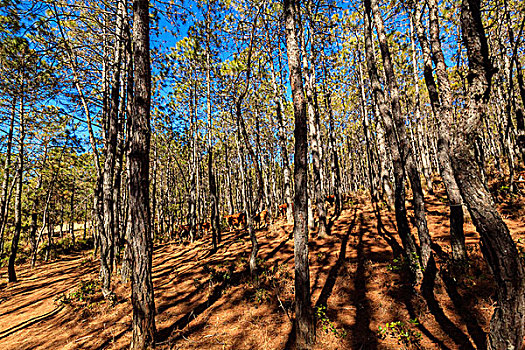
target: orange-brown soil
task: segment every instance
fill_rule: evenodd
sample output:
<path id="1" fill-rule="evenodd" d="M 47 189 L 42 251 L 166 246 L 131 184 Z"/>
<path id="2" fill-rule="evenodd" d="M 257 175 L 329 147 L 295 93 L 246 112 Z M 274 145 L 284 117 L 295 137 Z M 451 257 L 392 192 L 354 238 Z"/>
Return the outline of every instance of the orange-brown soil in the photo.
<path id="1" fill-rule="evenodd" d="M 435 245 L 434 250 L 440 272 L 433 293 L 416 293 L 406 282 L 398 261 L 394 261 L 393 248 L 399 244 L 395 230 L 393 212 L 382 211 L 383 231 L 378 234 L 376 214 L 368 202 L 360 199 L 346 205 L 342 214 L 334 220 L 329 237 L 312 237 L 310 246 L 312 301 L 315 306 L 325 305 L 317 322 L 317 342 L 314 349 L 396 349 L 405 348 L 442 349 L 462 349 L 477 348 L 484 338 L 493 309 L 494 287 L 490 273 L 481 256 L 478 237 L 472 224 L 467 220 L 465 230 L 471 263 L 459 277 L 446 272 L 449 251 L 448 234 L 448 210 L 442 195 L 429 197 L 427 205 L 429 226 Z M 243 232 L 227 232 L 217 253 L 210 254 L 210 238 L 190 244 L 169 243 L 155 246 L 153 275 L 155 292 L 158 349 L 282 349 L 295 347 L 291 323 L 293 316 L 293 239 L 289 239 L 291 228 L 278 219 L 269 228 L 256 232 L 260 244 L 259 279 L 252 279 L 246 271 L 251 242 Z M 99 293 L 80 299 L 78 291 L 81 281 L 97 280 L 98 262 L 87 252 L 66 256 L 33 269 L 24 264 L 18 267 L 19 282 L 6 284 L 6 268 L 0 269 L 0 349 L 126 349 L 130 343 L 132 314 L 129 300 L 130 290 L 115 277 L 113 283 L 117 299 L 113 304 L 103 301 Z M 525 235 L 522 204 L 508 202 L 499 208 L 516 241 Z M 379 328 L 400 320 L 397 325 L 410 332 L 408 345 L 397 340 L 395 331 L 380 336 Z"/>

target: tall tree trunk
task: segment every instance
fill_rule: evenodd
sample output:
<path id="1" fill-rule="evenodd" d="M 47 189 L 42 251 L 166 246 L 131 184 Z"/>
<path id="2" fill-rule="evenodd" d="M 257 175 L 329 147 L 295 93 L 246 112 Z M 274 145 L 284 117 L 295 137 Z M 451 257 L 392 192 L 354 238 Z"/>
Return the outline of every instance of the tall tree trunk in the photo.
<path id="1" fill-rule="evenodd" d="M 210 46 L 211 36 L 210 2 L 208 1 L 207 5 L 206 22 L 206 106 L 208 125 L 208 178 L 210 194 L 210 222 L 212 237 L 212 245 L 214 250 L 216 250 L 221 241 L 220 221 L 218 208 L 219 198 L 217 191 L 216 178 L 214 171 L 213 164 L 212 135 L 211 95 L 211 50 Z"/>
<path id="2" fill-rule="evenodd" d="M 30 240 L 32 252 L 36 251 L 37 249 L 38 212 L 40 209 L 40 203 L 39 192 L 42 187 L 43 183 L 43 178 L 45 165 L 47 160 L 48 145 L 46 144 L 44 148 L 44 154 L 41 169 L 39 173 L 37 185 L 35 191 L 35 199 L 34 199 L 31 211 L 30 236 Z"/>
<path id="3" fill-rule="evenodd" d="M 8 196 L 9 179 L 10 175 L 11 161 L 12 144 L 14 129 L 14 125 L 16 113 L 16 100 L 17 99 L 13 98 L 11 116 L 9 129 L 7 137 L 6 150 L 4 164 L 4 175 L 2 183 L 0 203 L 0 257 L 4 256 L 3 255 L 4 247 L 4 231 L 6 224 L 8 216 L 8 209 L 9 205 Z"/>
<path id="4" fill-rule="evenodd" d="M 378 40 L 381 53 L 383 60 L 383 66 L 387 85 L 389 89 L 393 120 L 395 124 L 395 130 L 398 136 L 398 140 L 400 149 L 401 161 L 406 170 L 412 189 L 415 221 L 419 237 L 421 249 L 421 265 L 424 271 L 432 257 L 431 240 L 426 220 L 424 197 L 422 188 L 420 175 L 415 162 L 414 155 L 406 134 L 405 121 L 402 114 L 396 77 L 394 73 L 393 65 L 382 17 L 377 0 L 369 0 L 378 35 Z"/>
<path id="5" fill-rule="evenodd" d="M 386 136 L 387 136 L 391 154 L 394 173 L 395 192 L 394 199 L 394 206 L 398 233 L 402 241 L 405 257 L 409 262 L 412 272 L 419 281 L 423 277 L 417 263 L 413 258 L 418 255 L 418 248 L 410 231 L 407 215 L 405 203 L 406 196 L 405 191 L 405 172 L 402 153 L 403 149 L 398 143 L 392 112 L 387 106 L 386 97 L 380 82 L 379 77 L 372 38 L 372 13 L 370 0 L 365 0 L 364 30 L 366 59 L 369 77 L 375 104 L 384 123 Z"/>
<path id="6" fill-rule="evenodd" d="M 74 209 L 75 189 L 74 184 L 71 190 L 70 207 L 69 226 L 69 231 L 72 241 L 72 245 L 74 248 L 75 244 L 75 235 L 74 229 L 75 219 L 74 221 L 75 214 L 74 216 L 75 211 Z"/>
<path id="7" fill-rule="evenodd" d="M 240 122 L 239 118 L 243 118 L 240 115 L 240 105 L 237 114 L 237 138 L 236 140 L 240 165 L 241 179 L 242 183 L 241 183 L 243 211 L 246 215 L 246 223 L 252 245 L 252 249 L 250 255 L 249 263 L 250 275 L 255 276 L 257 269 L 257 262 L 256 260 L 259 249 L 258 242 L 255 233 L 253 219 L 253 209 L 252 205 L 253 199 L 251 188 L 251 180 L 250 182 L 246 164 L 244 150 L 244 146 L 241 141 Z"/>
<path id="8" fill-rule="evenodd" d="M 149 156 L 151 132 L 150 121 L 151 89 L 151 78 L 149 32 L 149 0 L 134 0 L 133 7 L 134 81 L 134 99 L 131 124 L 128 159 L 130 166 L 129 193 L 129 206 L 132 260 L 132 290 L 131 297 L 133 309 L 133 319 L 132 323 L 133 333 L 131 349 L 146 349 L 155 345 L 155 309 L 152 276 L 152 257 L 153 245 L 151 237 L 151 216 L 149 202 Z"/>
<path id="9" fill-rule="evenodd" d="M 307 157 L 308 153 L 308 145 L 306 105 L 302 80 L 301 63 L 301 55 L 299 47 L 296 24 L 299 5 L 298 1 L 292 0 L 283 0 L 283 6 L 285 21 L 285 30 L 290 80 L 294 108 L 295 126 L 294 185 L 295 183 L 294 242 L 295 276 L 295 308 L 296 314 L 295 325 L 297 348 L 307 348 L 315 342 L 315 326 L 311 300 L 308 248 L 308 230 L 307 226 L 308 210 L 308 191 L 307 187 L 308 173 Z"/>
<path id="10" fill-rule="evenodd" d="M 22 87 L 19 118 L 19 131 L 18 164 L 18 180 L 17 191 L 15 199 L 15 228 L 13 236 L 8 264 L 8 278 L 9 282 L 16 282 L 17 280 L 15 269 L 15 265 L 18 246 L 22 228 L 22 199 L 23 183 L 24 161 L 25 124 L 24 105 L 23 95 L 24 91 L 24 83 L 22 83 Z"/>
<path id="11" fill-rule="evenodd" d="M 438 152 L 437 157 L 441 175 L 446 189 L 450 207 L 450 231 L 452 254 L 453 259 L 457 262 L 467 260 L 463 227 L 464 222 L 461 195 L 455 179 L 449 157 L 450 149 L 450 134 L 453 122 L 452 113 L 452 99 L 449 80 L 439 35 L 438 8 L 436 0 L 430 0 L 428 4 L 429 8 L 429 30 L 431 47 L 429 47 L 422 21 L 422 14 L 418 6 L 412 18 L 416 26 L 416 32 L 422 49 L 424 62 L 424 75 L 433 111 L 437 118 L 439 130 L 438 135 Z M 439 85 L 439 94 L 436 86 L 432 70 L 431 54 L 436 66 L 436 75 Z"/>
<path id="12" fill-rule="evenodd" d="M 331 181 L 333 189 L 332 193 L 335 197 L 335 214 L 338 215 L 341 213 L 342 206 L 341 189 L 341 181 L 339 161 L 338 150 L 337 152 L 336 141 L 334 123 L 334 119 L 330 92 L 325 91 L 325 100 L 329 118 L 329 145 L 331 156 Z"/>
<path id="13" fill-rule="evenodd" d="M 133 52 L 133 44 L 131 34 L 130 26 L 126 24 L 125 29 L 125 35 L 126 43 L 125 47 L 126 65 L 126 117 L 124 151 L 127 157 L 125 170 L 126 172 L 125 196 L 124 205 L 124 227 L 122 232 L 124 249 L 121 268 L 121 280 L 124 284 L 130 281 L 132 272 L 132 261 L 131 230 L 129 196 L 129 189 L 131 173 L 129 158 L 128 156 L 130 148 L 131 129 L 134 104 L 134 75 Z"/>
<path id="14" fill-rule="evenodd" d="M 392 190 L 391 177 L 391 170 L 389 158 L 387 151 L 385 136 L 385 131 L 382 123 L 380 117 L 379 111 L 377 107 L 374 107 L 374 113 L 379 118 L 376 118 L 375 128 L 377 139 L 377 151 L 379 160 L 380 172 L 380 181 L 382 189 L 382 198 L 386 201 L 387 207 L 391 210 L 394 206 L 394 194 Z"/>
<path id="15" fill-rule="evenodd" d="M 414 97 L 415 102 L 414 111 L 414 119 L 411 123 L 411 126 L 416 125 L 417 138 L 414 142 L 413 150 L 417 149 L 421 165 L 422 172 L 425 179 L 427 190 L 429 193 L 433 193 L 433 187 L 431 165 L 427 158 L 428 150 L 421 147 L 415 147 L 421 144 L 418 142 L 421 138 L 421 124 L 422 120 L 421 113 L 421 101 L 419 85 L 418 66 L 416 55 L 417 55 L 415 43 L 415 38 L 413 21 L 411 19 L 410 24 L 411 56 L 412 62 L 412 76 L 413 74 L 415 92 Z M 413 127 L 411 127 L 410 131 L 413 131 Z"/>
<path id="16" fill-rule="evenodd" d="M 293 219 L 291 181 L 291 171 L 289 161 L 289 157 L 287 145 L 286 128 L 283 119 L 283 100 L 282 93 L 277 84 L 274 62 L 271 59 L 270 64 L 270 68 L 272 85 L 274 92 L 276 108 L 276 119 L 278 126 L 278 138 L 281 151 L 283 174 L 284 195 L 285 203 L 287 204 L 286 213 L 287 223 L 292 225 Z M 266 21 L 267 27 L 267 31 L 266 31 L 268 46 L 270 46 L 268 23 Z"/>
<path id="17" fill-rule="evenodd" d="M 372 165 L 373 159 L 371 147 L 371 140 L 369 120 L 367 107 L 366 102 L 366 98 L 364 86 L 364 80 L 362 75 L 361 62 L 357 64 L 358 68 L 358 72 L 360 92 L 360 107 L 361 117 L 363 121 L 363 128 L 365 139 L 366 148 L 366 152 L 368 167 L 368 174 L 371 199 L 374 204 L 378 201 L 378 197 L 374 179 L 375 177 L 374 170 Z M 391 191 L 389 181 L 387 181 L 386 185 L 389 190 L 391 196 Z M 358 52 L 359 57 L 359 61 L 361 61 L 360 52 Z M 387 196 L 386 196 L 388 201 L 388 194 Z"/>
<path id="18" fill-rule="evenodd" d="M 311 146 L 312 164 L 313 188 L 314 202 L 318 211 L 319 227 L 318 233 L 321 237 L 327 233 L 327 225 L 325 201 L 323 193 L 323 175 L 321 162 L 322 156 L 322 148 L 320 135 L 321 133 L 319 119 L 319 111 L 316 104 L 316 94 L 315 81 L 316 77 L 313 57 L 312 48 L 310 50 L 310 57 L 308 56 L 306 48 L 307 44 L 304 39 L 303 28 L 299 14 L 298 17 L 299 27 L 298 34 L 300 41 L 300 45 L 302 56 L 302 67 L 305 78 L 304 88 L 306 96 L 309 138 Z M 310 43 L 313 43 L 313 38 Z"/>
<path id="19" fill-rule="evenodd" d="M 104 229 L 101 235 L 101 252 L 100 256 L 101 266 L 100 274 L 102 281 L 102 293 L 106 299 L 111 295 L 111 275 L 113 270 L 115 239 L 115 224 L 114 187 L 115 167 L 117 155 L 117 149 L 118 139 L 120 99 L 121 67 L 123 52 L 123 35 L 125 4 L 123 0 L 118 0 L 118 12 L 116 26 L 115 55 L 113 66 L 113 73 L 111 79 L 110 101 L 108 110 L 104 113 L 107 117 L 106 126 L 107 126 L 104 143 L 104 149 L 105 157 L 102 182 Z"/>
<path id="20" fill-rule="evenodd" d="M 483 183 L 474 154 L 475 143 L 480 131 L 482 120 L 490 94 L 491 81 L 494 71 L 489 56 L 489 50 L 481 17 L 480 0 L 463 0 L 461 6 L 461 17 L 462 37 L 467 50 L 469 64 L 467 106 L 466 115 L 458 123 L 457 136 L 450 153 L 456 180 L 463 198 L 467 205 L 474 224 L 481 237 L 482 251 L 491 269 L 497 286 L 496 293 L 497 304 L 490 323 L 490 332 L 488 342 L 488 349 L 521 349 L 523 341 L 525 294 L 524 268 L 515 244 L 506 225 L 499 214 L 491 195 Z"/>

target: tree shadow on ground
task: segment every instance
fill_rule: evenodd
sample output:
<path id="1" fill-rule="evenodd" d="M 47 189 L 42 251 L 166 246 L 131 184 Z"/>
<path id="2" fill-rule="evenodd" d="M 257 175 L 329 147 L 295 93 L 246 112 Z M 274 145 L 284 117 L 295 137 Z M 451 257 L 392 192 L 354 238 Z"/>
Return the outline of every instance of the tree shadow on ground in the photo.
<path id="1" fill-rule="evenodd" d="M 422 307 L 422 302 L 418 301 L 418 297 L 414 290 L 413 286 L 405 284 L 400 284 L 396 289 L 390 290 L 388 294 L 398 301 L 404 305 L 409 314 L 410 319 L 414 319 L 419 320 L 419 315 L 424 313 L 424 307 Z M 440 349 L 451 350 L 446 344 L 429 330 L 420 322 L 417 325 L 418 330 L 423 334 Z"/>
<path id="2" fill-rule="evenodd" d="M 446 270 L 442 270 L 441 273 L 448 296 L 452 301 L 455 308 L 462 321 L 464 322 L 470 335 L 475 343 L 477 348 L 482 350 L 487 348 L 487 335 L 480 326 L 478 321 L 480 318 L 479 312 L 471 305 L 469 306 L 470 303 L 465 301 L 473 298 L 465 298 L 458 291 L 456 282 L 450 271 Z"/>
<path id="3" fill-rule="evenodd" d="M 364 236 L 367 230 L 364 221 L 364 217 L 362 213 L 359 215 L 360 227 L 358 234 L 358 242 L 356 247 L 357 259 L 357 264 L 354 282 L 354 293 L 352 303 L 356 310 L 355 322 L 352 328 L 353 339 L 352 340 L 352 348 L 357 349 L 377 349 L 378 346 L 376 334 L 370 329 L 371 319 L 372 318 L 370 301 L 367 296 L 367 280 L 365 263 L 367 259 L 366 255 L 367 251 L 364 240 Z"/>
<path id="4" fill-rule="evenodd" d="M 391 248 L 395 258 L 401 257 L 403 253 L 403 249 L 401 246 L 390 232 L 386 228 L 383 223 L 382 218 L 381 212 L 377 204 L 378 203 L 374 203 L 374 213 L 376 217 L 377 221 L 377 231 L 379 235 L 384 239 Z"/>
<path id="5" fill-rule="evenodd" d="M 469 337 L 450 320 L 445 314 L 435 297 L 434 290 L 436 283 L 437 273 L 437 269 L 435 261 L 432 255 L 425 272 L 421 290 L 422 295 L 430 312 L 445 333 L 458 345 L 460 349 L 474 349 L 474 347 L 470 341 Z"/>
<path id="6" fill-rule="evenodd" d="M 237 286 L 249 276 L 249 271 L 245 270 L 237 273 L 233 273 L 229 280 L 225 280 L 215 286 L 211 292 L 210 292 L 207 300 L 197 305 L 171 325 L 158 331 L 156 337 L 156 341 L 161 342 L 165 342 L 169 340 L 173 332 L 180 329 L 184 329 L 192 320 L 196 318 L 216 302 L 219 300 L 225 287 L 230 286 Z M 169 309 L 169 306 L 165 307 Z"/>
<path id="7" fill-rule="evenodd" d="M 346 251 L 349 237 L 356 223 L 356 219 L 357 207 L 355 207 L 352 221 L 349 226 L 347 233 L 343 237 L 341 241 L 339 256 L 333 267 L 330 270 L 325 283 L 318 299 L 316 303 L 315 308 L 322 306 L 326 306 L 338 276 L 339 276 L 339 271 L 344 262 L 346 258 Z"/>

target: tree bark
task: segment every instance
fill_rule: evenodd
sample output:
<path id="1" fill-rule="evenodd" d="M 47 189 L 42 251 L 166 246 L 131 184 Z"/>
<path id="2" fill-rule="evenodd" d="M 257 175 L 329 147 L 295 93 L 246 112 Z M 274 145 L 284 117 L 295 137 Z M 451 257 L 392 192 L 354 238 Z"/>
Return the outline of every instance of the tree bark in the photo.
<path id="1" fill-rule="evenodd" d="M 211 51 L 210 47 L 211 35 L 210 3 L 209 0 L 207 4 L 206 23 L 206 107 L 208 123 L 208 178 L 210 194 L 210 219 L 213 251 L 217 250 L 217 245 L 221 243 L 221 233 L 219 213 L 218 207 L 219 199 L 216 182 L 216 177 L 214 172 L 213 163 L 212 134 L 211 96 Z"/>
<path id="2" fill-rule="evenodd" d="M 8 278 L 9 282 L 16 282 L 17 280 L 15 268 L 16 257 L 18 249 L 18 245 L 22 229 L 22 199 L 23 183 L 24 161 L 25 124 L 24 105 L 23 95 L 24 91 L 24 83 L 22 83 L 22 89 L 20 105 L 19 122 L 19 131 L 18 164 L 18 178 L 17 191 L 15 199 L 15 228 L 11 246 L 11 250 L 8 262 Z"/>
<path id="3" fill-rule="evenodd" d="M 10 175 L 11 160 L 12 144 L 14 129 L 14 125 L 16 113 L 16 100 L 13 98 L 12 110 L 9 129 L 7 137 L 6 150 L 4 164 L 4 174 L 1 191 L 2 191 L 0 202 L 0 257 L 3 256 L 4 246 L 4 231 L 6 224 L 8 216 L 8 209 L 9 205 L 8 196 L 9 179 Z"/>
<path id="4" fill-rule="evenodd" d="M 131 349 L 145 349 L 155 346 L 155 309 L 152 279 L 152 254 L 153 246 L 151 236 L 151 216 L 149 202 L 149 156 L 151 132 L 150 121 L 151 89 L 151 78 L 149 32 L 149 0 L 134 0 L 133 4 L 134 14 L 133 22 L 134 66 L 134 99 L 131 124 L 128 159 L 130 166 L 129 191 L 129 206 L 132 260 L 132 290 L 131 297 L 133 309 L 133 319 L 132 324 L 133 334 Z"/>
<path id="5" fill-rule="evenodd" d="M 394 73 L 390 50 L 386 37 L 386 33 L 377 0 L 370 0 L 371 11 L 373 14 L 378 36 L 378 40 L 383 60 L 383 66 L 387 85 L 389 89 L 393 120 L 395 124 L 395 131 L 398 136 L 397 140 L 399 143 L 401 161 L 406 170 L 412 189 L 415 221 L 419 237 L 421 249 L 421 254 L 420 259 L 423 270 L 427 268 L 427 265 L 432 258 L 431 239 L 426 220 L 424 197 L 422 188 L 420 175 L 415 162 L 413 151 L 410 145 L 406 134 L 405 121 L 402 115 L 396 78 Z"/>
<path id="6" fill-rule="evenodd" d="M 414 257 L 418 255 L 418 248 L 410 231 L 407 215 L 405 203 L 406 196 L 405 191 L 405 172 L 402 153 L 404 149 L 398 144 L 392 112 L 387 106 L 385 94 L 380 83 L 379 77 L 372 39 L 372 13 L 370 0 L 365 0 L 364 30 L 366 59 L 369 77 L 375 103 L 384 123 L 386 136 L 387 136 L 393 164 L 395 189 L 394 202 L 395 213 L 398 233 L 402 241 L 405 257 L 409 263 L 413 274 L 418 280 L 422 278 L 422 274 Z"/>
<path id="7" fill-rule="evenodd" d="M 288 61 L 291 88 L 293 100 L 295 121 L 295 141 L 294 172 L 295 194 L 294 204 L 295 208 L 294 217 L 294 248 L 295 270 L 295 308 L 296 314 L 295 325 L 297 348 L 307 348 L 315 342 L 315 326 L 311 300 L 308 248 L 308 230 L 307 226 L 308 210 L 308 191 L 307 187 L 308 173 L 307 157 L 308 153 L 308 145 L 306 105 L 302 80 L 301 63 L 301 55 L 299 47 L 296 24 L 299 2 L 294 0 L 283 0 Z"/>
<path id="8" fill-rule="evenodd" d="M 481 5 L 479 0 L 463 0 L 461 4 L 461 24 L 463 41 L 467 49 L 469 69 L 466 114 L 458 124 L 457 137 L 450 153 L 456 180 L 463 198 L 467 205 L 474 224 L 481 237 L 482 251 L 491 269 L 497 286 L 496 293 L 497 304 L 490 323 L 490 332 L 488 340 L 488 349 L 521 349 L 523 342 L 524 312 L 525 300 L 524 268 L 515 244 L 506 225 L 499 214 L 491 195 L 482 181 L 474 151 L 476 139 L 479 135 L 482 120 L 490 94 L 492 76 L 494 72 L 489 56 L 489 50 L 481 18 Z"/>
<path id="9" fill-rule="evenodd" d="M 314 202 L 318 212 L 319 226 L 318 233 L 321 237 L 327 233 L 327 228 L 325 199 L 323 193 L 323 175 L 321 163 L 322 156 L 321 133 L 319 119 L 319 111 L 315 102 L 316 98 L 315 83 L 316 76 L 313 64 L 313 58 L 312 47 L 310 50 L 310 57 L 308 56 L 306 48 L 307 44 L 304 39 L 303 28 L 299 14 L 298 13 L 297 18 L 299 27 L 298 34 L 302 56 L 302 66 L 305 81 L 304 88 L 306 96 L 308 123 L 309 138 L 311 146 Z M 311 39 L 309 44 L 313 44 L 313 39 Z"/>

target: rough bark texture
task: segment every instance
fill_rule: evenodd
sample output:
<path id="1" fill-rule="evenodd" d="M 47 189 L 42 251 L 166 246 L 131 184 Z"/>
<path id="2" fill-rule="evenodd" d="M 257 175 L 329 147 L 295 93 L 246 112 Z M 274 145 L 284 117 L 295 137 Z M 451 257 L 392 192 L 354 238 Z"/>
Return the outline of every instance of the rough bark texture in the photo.
<path id="1" fill-rule="evenodd" d="M 133 335 L 131 349 L 144 349 L 155 346 L 155 310 L 153 288 L 151 271 L 152 267 L 152 255 L 151 224 L 149 200 L 149 165 L 150 131 L 151 75 L 149 45 L 149 0 L 135 0 L 133 4 L 134 16 L 133 22 L 134 64 L 134 101 L 131 124 L 128 158 L 130 165 L 129 192 L 129 207 L 132 260 L 132 293 L 133 319 L 132 323 Z"/>
<path id="2" fill-rule="evenodd" d="M 395 213 L 398 233 L 402 241 L 405 256 L 410 263 L 413 273 L 420 275 L 419 271 L 413 257 L 418 255 L 418 248 L 410 231 L 407 215 L 405 203 L 406 196 L 405 191 L 405 172 L 403 164 L 402 149 L 398 144 L 394 122 L 391 111 L 387 106 L 385 94 L 380 83 L 374 51 L 372 39 L 372 30 L 371 5 L 369 0 L 365 0 L 365 14 L 364 18 L 365 38 L 365 46 L 367 67 L 375 103 L 384 122 L 385 132 L 389 143 L 393 166 L 394 174 L 395 191 L 394 200 Z"/>
<path id="3" fill-rule="evenodd" d="M 307 54 L 306 46 L 309 44 L 305 41 L 302 32 L 302 24 L 299 23 L 298 37 L 300 38 L 302 57 L 302 66 L 305 78 L 304 88 L 306 96 L 308 123 L 309 139 L 311 147 L 312 163 L 313 191 L 314 202 L 318 213 L 319 225 L 318 234 L 322 236 L 327 233 L 327 226 L 325 202 L 323 187 L 324 179 L 321 162 L 323 157 L 322 152 L 320 123 L 319 122 L 319 110 L 316 101 L 316 91 L 315 87 L 316 73 L 313 64 L 313 55 L 310 49 L 310 55 Z"/>
<path id="4" fill-rule="evenodd" d="M 392 115 L 395 125 L 400 150 L 401 160 L 406 170 L 412 188 L 415 222 L 418 232 L 421 249 L 421 265 L 424 270 L 432 257 L 431 240 L 426 220 L 424 197 L 421 182 L 420 174 L 417 168 L 412 148 L 409 142 L 405 127 L 405 120 L 402 114 L 396 78 L 393 67 L 390 50 L 387 39 L 382 17 L 377 0 L 370 0 L 371 10 L 373 14 L 378 36 L 378 40 L 381 53 L 383 60 L 383 65 L 386 81 L 390 94 L 390 100 L 392 108 Z"/>
<path id="5" fill-rule="evenodd" d="M 428 90 L 433 111 L 437 118 L 439 128 L 437 145 L 438 149 L 437 158 L 442 179 L 446 189 L 450 207 L 450 233 L 452 256 L 455 261 L 467 260 L 463 227 L 464 220 L 461 195 L 454 177 L 449 156 L 450 150 L 450 134 L 453 122 L 452 113 L 452 99 L 449 80 L 439 35 L 438 9 L 436 0 L 429 0 L 429 22 L 430 46 L 422 21 L 422 13 L 418 6 L 412 16 L 415 25 L 418 38 L 423 54 L 425 82 Z M 434 79 L 432 65 L 434 59 L 436 75 L 439 86 L 439 93 Z"/>
<path id="6" fill-rule="evenodd" d="M 295 121 L 295 145 L 294 168 L 295 192 L 294 204 L 295 208 L 294 217 L 294 248 L 295 270 L 295 304 L 296 318 L 295 323 L 297 348 L 308 348 L 315 340 L 315 327 L 311 301 L 308 249 L 308 230 L 307 226 L 308 210 L 308 202 L 307 181 L 308 177 L 307 166 L 308 139 L 307 132 L 306 103 L 304 95 L 300 62 L 300 52 L 296 27 L 296 12 L 299 2 L 292 0 L 284 0 L 284 13 L 286 26 L 285 30 L 287 47 L 288 63 L 290 74 L 290 81 L 293 100 Z"/>
<path id="7" fill-rule="evenodd" d="M 481 237 L 482 251 L 491 269 L 497 286 L 496 293 L 497 306 L 491 320 L 488 349 L 521 349 L 523 341 L 525 295 L 524 270 L 518 252 L 507 227 L 497 211 L 492 197 L 482 180 L 475 155 L 475 142 L 480 133 L 482 119 L 490 93 L 492 75 L 494 71 L 489 58 L 488 46 L 481 18 L 479 0 L 462 0 L 461 15 L 462 37 L 467 50 L 469 62 L 467 112 L 458 125 L 457 139 L 451 150 L 451 158 L 455 176 L 463 198 L 467 205 L 474 224 Z"/>

